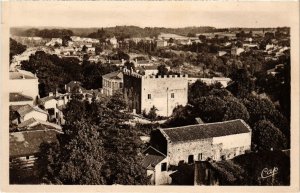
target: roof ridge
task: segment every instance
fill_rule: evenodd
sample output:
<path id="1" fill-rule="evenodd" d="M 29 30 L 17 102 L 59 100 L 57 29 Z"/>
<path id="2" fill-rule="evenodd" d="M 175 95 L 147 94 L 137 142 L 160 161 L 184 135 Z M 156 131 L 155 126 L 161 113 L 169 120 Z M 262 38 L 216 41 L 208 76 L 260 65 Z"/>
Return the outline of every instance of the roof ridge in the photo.
<path id="1" fill-rule="evenodd" d="M 165 128 L 161 128 L 158 130 L 169 130 L 181 128 L 185 128 L 193 126 L 209 125 L 219 124 L 221 123 L 225 123 L 239 121 L 243 122 L 244 125 L 246 123 L 241 119 L 236 119 L 232 120 L 223 121 L 208 123 L 204 123 L 189 125 L 175 127 Z"/>
<path id="2" fill-rule="evenodd" d="M 160 154 L 166 157 L 167 157 L 167 156 L 152 146 L 151 145 L 143 152 L 145 152 L 150 148 L 151 148 Z"/>

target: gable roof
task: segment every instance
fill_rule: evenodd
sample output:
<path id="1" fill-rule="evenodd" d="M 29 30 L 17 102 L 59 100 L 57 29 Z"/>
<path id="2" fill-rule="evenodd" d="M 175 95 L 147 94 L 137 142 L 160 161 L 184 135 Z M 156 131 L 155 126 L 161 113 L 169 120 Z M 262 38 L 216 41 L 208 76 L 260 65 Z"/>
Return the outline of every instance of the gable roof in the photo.
<path id="1" fill-rule="evenodd" d="M 19 128 L 26 128 L 29 130 L 38 130 L 51 129 L 55 129 L 60 131 L 62 130 L 61 126 L 56 124 L 45 121 L 39 120 L 40 119 L 31 118 L 25 121 L 24 121 L 17 126 Z M 28 129 L 29 127 L 30 129 Z"/>
<path id="2" fill-rule="evenodd" d="M 24 95 L 20 93 L 9 93 L 9 101 L 11 102 L 26 101 L 33 101 L 33 98 L 29 96 Z"/>
<path id="3" fill-rule="evenodd" d="M 36 106 L 33 107 L 33 106 L 27 104 L 25 105 L 18 105 L 15 109 L 15 111 L 17 111 L 21 117 L 22 117 L 29 113 L 33 111 L 35 111 L 46 114 L 48 113 Z"/>
<path id="4" fill-rule="evenodd" d="M 116 72 L 111 72 L 111 73 L 103 75 L 103 78 L 110 79 L 116 79 L 120 80 L 123 79 L 123 72 L 121 71 L 114 71 Z"/>
<path id="5" fill-rule="evenodd" d="M 43 103 L 44 105 L 44 103 L 53 99 L 56 100 L 55 97 L 56 96 L 46 96 L 48 97 L 44 97 L 39 99 L 41 103 Z"/>
<path id="6" fill-rule="evenodd" d="M 242 120 L 240 119 L 236 119 L 238 120 L 233 120 L 221 122 L 211 123 L 192 125 L 180 127 L 161 129 L 159 129 L 162 134 L 168 139 L 173 142 L 177 142 L 190 141 L 202 139 L 232 135 L 251 132 L 251 130 L 249 126 Z"/>
<path id="7" fill-rule="evenodd" d="M 37 77 L 32 73 L 28 71 L 22 70 L 17 69 L 16 71 L 10 71 L 9 73 L 10 79 L 37 79 Z"/>
<path id="8" fill-rule="evenodd" d="M 37 131 L 32 131 L 16 132 L 10 133 L 9 138 L 9 156 L 12 157 L 19 157 L 33 155 L 39 152 L 40 145 L 44 142 L 50 143 L 52 142 L 56 142 L 57 140 L 57 136 L 58 132 L 54 130 L 39 130 Z"/>
<path id="9" fill-rule="evenodd" d="M 166 158 L 166 155 L 165 155 L 156 149 L 151 146 L 150 146 L 145 150 L 144 154 L 147 154 L 142 162 L 142 166 L 147 169 L 154 169 L 156 165 L 162 161 L 162 160 Z"/>

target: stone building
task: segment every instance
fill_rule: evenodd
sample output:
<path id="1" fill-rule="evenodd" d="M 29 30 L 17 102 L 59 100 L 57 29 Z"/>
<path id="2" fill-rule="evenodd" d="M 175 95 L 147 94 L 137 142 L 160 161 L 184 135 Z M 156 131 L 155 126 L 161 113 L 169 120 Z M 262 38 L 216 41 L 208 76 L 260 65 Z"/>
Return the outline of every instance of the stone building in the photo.
<path id="1" fill-rule="evenodd" d="M 115 93 L 123 88 L 123 72 L 121 71 L 116 71 L 102 76 L 102 80 L 103 94 L 107 96 L 111 96 Z"/>
<path id="2" fill-rule="evenodd" d="M 181 164 L 194 164 L 195 161 L 203 161 L 212 160 L 217 161 L 231 159 L 239 155 L 244 154 L 246 150 L 250 150 L 251 146 L 251 129 L 242 119 L 228 121 L 193 125 L 171 128 L 159 129 L 153 132 L 152 131 L 150 143 L 153 149 L 160 153 L 160 162 L 147 162 L 146 165 L 150 165 L 154 168 L 161 168 L 161 170 L 152 170 L 154 176 L 164 176 L 162 177 L 155 177 L 160 180 L 154 184 L 166 184 L 170 183 L 170 178 L 165 178 L 165 173 L 172 174 L 177 166 Z M 148 156 L 154 156 L 148 153 L 145 159 L 146 161 Z M 152 172 L 146 171 L 149 175 Z M 148 167 L 146 170 L 150 170 L 152 169 Z"/>
<path id="3" fill-rule="evenodd" d="M 147 114 L 154 105 L 157 110 L 158 115 L 167 117 L 171 115 L 175 107 L 179 105 L 187 105 L 188 83 L 188 75 L 168 75 L 161 76 L 143 75 L 124 69 L 124 86 L 123 90 L 125 98 L 128 104 L 130 110 L 140 115 L 144 110 Z"/>

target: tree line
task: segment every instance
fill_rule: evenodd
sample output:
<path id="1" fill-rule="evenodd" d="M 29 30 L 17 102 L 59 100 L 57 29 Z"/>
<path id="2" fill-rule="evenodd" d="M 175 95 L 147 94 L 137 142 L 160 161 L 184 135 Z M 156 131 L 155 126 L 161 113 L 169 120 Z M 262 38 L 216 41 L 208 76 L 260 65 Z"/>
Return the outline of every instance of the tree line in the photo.
<path id="1" fill-rule="evenodd" d="M 48 96 L 49 92 L 54 92 L 57 90 L 63 93 L 64 91 L 64 85 L 72 81 L 78 81 L 82 82 L 84 88 L 89 89 L 97 89 L 102 87 L 102 75 L 118 70 L 118 66 L 107 64 L 103 64 L 100 62 L 96 63 L 92 63 L 88 61 L 83 61 L 82 63 L 76 58 L 61 58 L 56 55 L 51 55 L 46 53 L 42 51 L 37 51 L 35 54 L 30 56 L 28 61 L 22 61 L 21 68 L 36 74 L 39 80 L 39 93 L 40 97 Z"/>

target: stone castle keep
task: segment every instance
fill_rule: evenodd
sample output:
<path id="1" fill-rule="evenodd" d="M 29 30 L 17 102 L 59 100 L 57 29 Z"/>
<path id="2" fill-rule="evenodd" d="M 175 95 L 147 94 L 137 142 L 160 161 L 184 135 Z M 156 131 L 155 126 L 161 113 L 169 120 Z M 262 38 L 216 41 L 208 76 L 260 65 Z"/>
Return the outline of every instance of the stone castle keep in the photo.
<path id="1" fill-rule="evenodd" d="M 188 86 L 188 75 L 178 75 L 150 76 L 152 75 L 144 76 L 126 69 L 124 69 L 124 75 L 123 79 L 124 83 L 124 88 L 123 88 L 125 99 L 128 103 L 129 109 L 138 114 L 141 114 L 144 110 L 147 114 L 154 105 L 157 109 L 157 115 L 163 116 L 167 117 L 172 115 L 174 108 L 179 105 L 183 105 L 183 106 L 187 104 Z"/>

